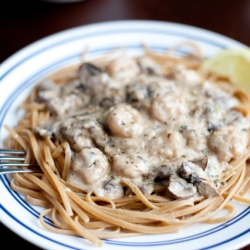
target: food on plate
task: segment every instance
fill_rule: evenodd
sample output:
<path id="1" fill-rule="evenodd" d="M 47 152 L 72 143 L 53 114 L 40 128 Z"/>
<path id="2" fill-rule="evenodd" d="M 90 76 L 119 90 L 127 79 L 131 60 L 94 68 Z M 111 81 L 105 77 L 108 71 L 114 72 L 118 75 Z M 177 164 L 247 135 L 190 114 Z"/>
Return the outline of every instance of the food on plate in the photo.
<path id="1" fill-rule="evenodd" d="M 25 195 L 27 202 L 47 208 L 40 215 L 40 223 L 51 232 L 81 236 L 98 245 L 102 245 L 102 239 L 148 234 L 174 232 L 191 224 L 200 222 L 209 223 L 224 222 L 233 217 L 236 211 L 229 201 L 233 199 L 250 204 L 249 200 L 244 197 L 250 189 L 249 176 L 249 109 L 250 101 L 247 95 L 226 79 L 213 74 L 205 75 L 201 69 L 206 63 L 197 45 L 189 43 L 194 52 L 183 55 L 175 54 L 177 47 L 164 53 L 156 53 L 145 47 L 145 52 L 135 57 L 111 53 L 97 59 L 83 62 L 76 66 L 65 68 L 46 77 L 39 82 L 21 106 L 27 112 L 15 128 L 5 127 L 11 133 L 5 141 L 5 148 L 24 149 L 27 153 L 26 162 L 38 163 L 43 173 L 14 174 L 11 184 L 13 189 Z M 52 227 L 43 220 L 47 214 L 57 227 Z M 228 210 L 227 214 L 220 215 L 220 210 Z"/>

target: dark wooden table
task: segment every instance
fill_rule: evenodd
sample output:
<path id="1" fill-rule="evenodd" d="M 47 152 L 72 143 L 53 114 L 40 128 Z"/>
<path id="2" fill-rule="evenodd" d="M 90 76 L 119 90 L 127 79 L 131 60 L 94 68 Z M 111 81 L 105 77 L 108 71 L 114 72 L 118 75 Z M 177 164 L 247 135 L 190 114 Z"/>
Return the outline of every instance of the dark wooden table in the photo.
<path id="1" fill-rule="evenodd" d="M 207 1 L 203 0 L 86 0 L 81 2 L 68 4 L 56 4 L 35 0 L 12 0 L 10 1 L 1 1 L 0 6 L 0 62 L 2 62 L 20 49 L 41 38 L 66 29 L 82 25 L 104 21 L 119 20 L 154 20 L 167 21 L 191 25 L 213 31 L 224 35 L 250 46 L 250 0 L 211 0 Z M 22 239 L 0 223 L 1 241 L 1 245 L 6 247 L 17 245 L 19 248 L 29 250 L 29 249 L 38 250 L 39 248 Z M 250 245 L 248 245 L 243 250 L 250 250 Z"/>

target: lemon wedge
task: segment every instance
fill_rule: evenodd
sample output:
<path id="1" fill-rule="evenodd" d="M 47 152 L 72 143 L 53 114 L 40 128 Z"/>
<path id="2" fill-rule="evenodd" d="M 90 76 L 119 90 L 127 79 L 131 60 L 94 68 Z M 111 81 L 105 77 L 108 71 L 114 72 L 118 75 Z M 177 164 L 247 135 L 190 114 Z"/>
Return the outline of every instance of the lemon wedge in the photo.
<path id="1" fill-rule="evenodd" d="M 206 74 L 211 73 L 219 76 L 228 78 L 232 83 L 239 87 L 244 89 L 250 93 L 250 49 L 227 49 L 220 52 L 208 59 L 204 61 L 204 62 L 201 66 L 201 71 Z"/>

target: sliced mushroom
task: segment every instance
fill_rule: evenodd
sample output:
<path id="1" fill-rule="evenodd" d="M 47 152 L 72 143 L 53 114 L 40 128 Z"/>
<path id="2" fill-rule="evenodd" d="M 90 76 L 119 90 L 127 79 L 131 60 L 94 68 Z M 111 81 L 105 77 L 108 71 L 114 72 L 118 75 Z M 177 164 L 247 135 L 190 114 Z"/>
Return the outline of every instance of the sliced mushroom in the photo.
<path id="1" fill-rule="evenodd" d="M 217 190 L 214 184 L 211 180 L 207 179 L 208 180 L 202 180 L 197 186 L 197 188 L 200 194 L 203 196 L 209 197 L 218 196 L 220 195 Z"/>
<path id="2" fill-rule="evenodd" d="M 89 133 L 86 129 L 82 128 L 81 124 L 78 124 L 70 126 L 66 127 L 64 126 L 60 128 L 60 133 L 64 139 L 68 141 L 72 149 L 76 151 L 77 152 L 81 151 L 83 148 L 92 147 L 94 146 L 94 144 L 90 136 L 89 137 Z"/>
<path id="3" fill-rule="evenodd" d="M 170 196 L 174 198 L 176 198 L 185 199 L 193 196 L 196 194 L 197 190 L 196 186 L 195 186 L 191 183 L 189 183 L 185 180 L 181 178 L 176 175 L 171 175 L 169 179 L 169 184 L 167 190 Z"/>
<path id="4" fill-rule="evenodd" d="M 38 92 L 36 97 L 36 101 L 41 103 L 45 103 L 47 107 L 51 113 L 57 116 L 62 116 L 67 115 L 72 112 L 74 112 L 83 108 L 88 104 L 90 100 L 89 96 L 84 93 L 82 85 L 79 84 L 79 80 L 73 80 L 62 86 L 57 85 L 53 80 L 49 79 L 44 79 L 38 86 Z"/>
<path id="5" fill-rule="evenodd" d="M 46 122 L 42 122 L 38 127 L 37 125 L 34 129 L 34 132 L 43 137 L 51 137 L 55 135 L 60 127 L 61 123 L 61 121 L 57 119 L 51 119 L 51 120 Z"/>
<path id="6" fill-rule="evenodd" d="M 197 158 L 192 160 L 191 162 L 200 167 L 205 171 L 207 167 L 210 163 L 210 158 L 206 157 L 201 157 L 203 158 Z"/>
<path id="7" fill-rule="evenodd" d="M 206 172 L 202 170 L 202 168 L 191 162 L 183 162 L 179 168 L 178 173 L 185 179 L 189 182 L 194 184 L 197 188 L 199 193 L 204 196 L 209 197 L 216 195 L 218 195 L 215 184 L 209 178 Z"/>
<path id="8" fill-rule="evenodd" d="M 88 63 L 81 64 L 79 71 L 79 78 L 82 85 L 83 83 L 85 93 L 91 97 L 91 103 L 96 104 L 108 108 L 118 103 L 123 102 L 125 98 L 125 94 L 122 90 L 119 85 L 114 79 L 110 77 L 108 73 L 100 68 L 92 64 Z"/>
<path id="9" fill-rule="evenodd" d="M 97 76 L 101 74 L 102 72 L 103 74 L 103 70 L 90 63 L 86 63 L 82 64 L 79 68 L 79 77 L 80 81 L 83 85 L 86 84 L 86 83 L 90 77 L 95 76 Z"/>
<path id="10" fill-rule="evenodd" d="M 192 165 L 190 164 L 195 165 L 190 162 L 183 162 L 180 167 L 179 170 L 179 172 L 180 176 L 187 180 L 189 182 L 195 184 L 200 183 L 201 181 L 197 174 L 192 166 L 189 165 Z"/>

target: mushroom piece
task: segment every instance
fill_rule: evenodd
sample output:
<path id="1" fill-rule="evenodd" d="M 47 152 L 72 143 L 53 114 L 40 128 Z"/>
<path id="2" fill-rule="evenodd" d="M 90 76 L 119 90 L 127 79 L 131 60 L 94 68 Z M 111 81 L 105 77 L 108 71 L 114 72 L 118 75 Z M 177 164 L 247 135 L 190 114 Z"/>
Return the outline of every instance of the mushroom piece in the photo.
<path id="1" fill-rule="evenodd" d="M 207 167 L 210 163 L 211 159 L 210 161 L 210 158 L 206 157 L 201 157 L 203 158 L 197 158 L 192 160 L 191 162 L 195 164 L 196 165 L 197 165 L 205 171 Z"/>
<path id="2" fill-rule="evenodd" d="M 179 168 L 178 171 L 179 175 L 189 182 L 194 184 L 197 188 L 199 193 L 204 196 L 209 197 L 211 197 L 215 195 L 218 195 L 215 184 L 209 178 L 206 172 L 202 170 L 202 168 L 198 166 L 191 162 L 183 162 Z"/>
<path id="3" fill-rule="evenodd" d="M 83 63 L 79 68 L 79 77 L 80 81 L 84 86 L 91 77 L 101 75 L 99 74 L 103 73 L 103 70 L 90 63 Z"/>
<path id="4" fill-rule="evenodd" d="M 79 79 L 81 83 L 84 87 L 85 94 L 90 95 L 92 104 L 97 104 L 103 107 L 108 108 L 118 103 L 122 102 L 125 98 L 125 94 L 121 92 L 119 88 L 119 84 L 110 77 L 107 72 L 96 66 L 92 64 L 88 63 L 83 63 L 79 69 Z"/>
<path id="5" fill-rule="evenodd" d="M 78 80 L 71 81 L 64 85 L 58 85 L 51 79 L 45 79 L 39 83 L 38 88 L 36 99 L 37 102 L 44 103 L 50 111 L 53 114 L 57 116 L 63 116 L 80 109 L 84 108 L 89 102 L 89 96 L 83 93 L 83 89 L 81 85 Z"/>
<path id="6" fill-rule="evenodd" d="M 202 180 L 197 186 L 198 192 L 202 195 L 206 197 L 208 197 L 219 196 L 220 194 L 218 193 L 214 184 L 211 180 L 207 179 L 208 180 Z"/>
<path id="7" fill-rule="evenodd" d="M 186 180 L 181 178 L 176 175 L 171 175 L 169 179 L 169 182 L 167 190 L 170 196 L 174 198 L 178 198 L 183 199 L 189 198 L 195 195 L 197 191 L 197 188 L 192 183 L 188 183 Z"/>
<path id="8" fill-rule="evenodd" d="M 58 119 L 52 119 L 49 121 L 43 122 L 38 125 L 40 126 L 36 126 L 34 129 L 35 132 L 39 135 L 45 138 L 47 137 L 51 137 L 55 135 L 58 131 L 61 125 L 61 121 Z"/>
<path id="9" fill-rule="evenodd" d="M 70 126 L 62 126 L 60 129 L 60 133 L 63 138 L 67 141 L 68 141 L 72 149 L 76 151 L 76 152 L 80 152 L 83 148 L 92 147 L 94 146 L 94 144 L 91 137 L 90 137 L 89 133 L 86 129 L 82 128 L 82 124 L 78 124 L 80 123 Z"/>
<path id="10" fill-rule="evenodd" d="M 179 168 L 179 172 L 180 176 L 187 180 L 189 182 L 195 184 L 199 184 L 201 181 L 201 179 L 208 179 L 208 178 L 205 172 L 198 166 L 191 162 L 183 162 Z"/>
<path id="11" fill-rule="evenodd" d="M 85 92 L 91 96 L 93 97 L 94 96 L 100 92 L 104 92 L 100 89 L 100 85 L 102 85 L 108 77 L 107 73 L 106 73 L 101 69 L 90 63 L 83 63 L 79 68 L 79 79 L 81 83 L 85 88 Z"/>

